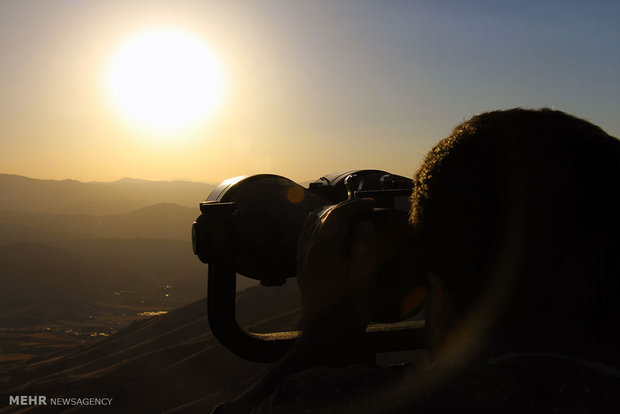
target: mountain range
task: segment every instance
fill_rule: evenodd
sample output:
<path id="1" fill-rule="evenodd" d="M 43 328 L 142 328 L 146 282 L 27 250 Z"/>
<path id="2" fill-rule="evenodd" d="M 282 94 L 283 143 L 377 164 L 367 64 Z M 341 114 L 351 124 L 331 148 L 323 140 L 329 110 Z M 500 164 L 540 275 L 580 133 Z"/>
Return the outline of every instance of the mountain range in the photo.
<path id="1" fill-rule="evenodd" d="M 191 303 L 206 295 L 207 265 L 201 263 L 192 253 L 190 231 L 192 223 L 199 214 L 198 203 L 206 198 L 213 186 L 207 184 L 183 182 L 151 182 L 143 180 L 125 179 L 110 183 L 84 183 L 72 180 L 41 180 L 0 173 L 0 278 L 2 285 L 0 292 L 0 366 L 8 361 L 25 360 L 49 351 L 91 341 L 94 336 L 112 334 L 132 322 Z M 239 276 L 238 289 L 242 290 L 258 282 Z"/>
<path id="2" fill-rule="evenodd" d="M 11 210 L 67 214 L 110 215 L 127 213 L 146 206 L 161 203 L 172 203 L 187 207 L 198 207 L 198 203 L 204 200 L 215 186 L 210 184 L 184 181 L 150 181 L 128 178 L 112 182 L 82 182 L 74 180 L 44 180 L 9 174 L 0 174 L 0 210 Z"/>

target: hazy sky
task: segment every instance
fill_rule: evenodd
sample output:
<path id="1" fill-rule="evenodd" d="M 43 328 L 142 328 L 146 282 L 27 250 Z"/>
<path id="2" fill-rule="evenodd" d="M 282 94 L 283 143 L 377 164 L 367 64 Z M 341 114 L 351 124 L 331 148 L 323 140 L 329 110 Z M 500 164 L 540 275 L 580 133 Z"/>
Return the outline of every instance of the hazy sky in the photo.
<path id="1" fill-rule="evenodd" d="M 620 136 L 620 1 L 343 1 L 221 1 L 0 0 L 0 172 L 42 178 L 111 181 L 127 176 L 148 179 L 184 179 L 214 183 L 235 175 L 271 172 L 299 180 L 312 180 L 332 171 L 359 168 L 380 168 L 411 177 L 424 153 L 459 122 L 479 112 L 498 108 L 550 106 L 592 121 L 616 137 Z M 210 50 L 225 79 L 216 110 L 194 128 L 178 132 L 146 130 L 128 121 L 106 97 L 105 71 L 119 49 L 140 32 L 169 27 L 192 35 Z"/>

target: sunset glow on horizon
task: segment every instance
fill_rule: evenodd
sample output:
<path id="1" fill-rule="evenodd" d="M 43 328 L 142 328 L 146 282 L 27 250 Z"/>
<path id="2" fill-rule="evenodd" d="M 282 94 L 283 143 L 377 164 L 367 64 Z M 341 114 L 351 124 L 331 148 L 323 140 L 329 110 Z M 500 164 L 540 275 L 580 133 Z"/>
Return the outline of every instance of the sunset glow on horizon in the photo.
<path id="1" fill-rule="evenodd" d="M 485 1 L 389 2 L 340 1 L 292 2 L 278 0 L 223 2 L 206 0 L 136 1 L 6 0 L 0 6 L 0 172 L 38 178 L 113 181 L 127 176 L 150 180 L 183 180 L 215 183 L 234 176 L 267 173 L 278 174 L 297 181 L 313 180 L 331 172 L 356 169 L 379 169 L 411 177 L 428 150 L 462 121 L 484 111 L 517 107 L 532 108 L 551 107 L 588 120 L 615 136 L 620 136 L 620 57 L 616 51 L 620 40 L 620 2 L 538 1 L 526 0 L 517 4 Z"/>

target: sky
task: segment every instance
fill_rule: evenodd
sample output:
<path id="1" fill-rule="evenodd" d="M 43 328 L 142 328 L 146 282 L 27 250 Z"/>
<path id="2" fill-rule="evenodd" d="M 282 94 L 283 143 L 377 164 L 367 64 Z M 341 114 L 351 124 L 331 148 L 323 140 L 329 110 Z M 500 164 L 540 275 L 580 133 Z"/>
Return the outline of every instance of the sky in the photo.
<path id="1" fill-rule="evenodd" d="M 559 109 L 593 122 L 618 138 L 620 131 L 620 2 L 605 0 L 579 1 L 290 1 L 234 1 L 0 0 L 0 172 L 47 179 L 74 179 L 82 181 L 112 181 L 125 177 L 155 180 L 185 180 L 215 183 L 236 175 L 274 173 L 299 181 L 313 180 L 334 171 L 372 167 L 411 177 L 427 151 L 461 121 L 484 111 L 515 107 Z M 122 103 L 111 98 L 110 67 L 119 63 L 119 52 L 141 34 L 160 30 L 180 32 L 197 41 L 215 63 L 217 76 L 203 68 L 199 73 L 212 82 L 202 89 L 195 87 L 198 101 L 163 94 L 165 89 L 174 91 L 181 77 L 199 85 L 188 75 L 156 78 L 149 98 L 141 97 L 135 110 L 162 103 L 185 115 L 209 98 L 215 102 L 194 124 L 176 130 L 142 125 L 132 120 Z M 175 48 L 155 47 L 158 61 L 148 69 L 132 62 L 136 75 L 128 89 L 175 60 Z M 150 118 L 156 124 L 167 117 L 166 112 Z M 201 67 L 190 60 L 186 67 Z"/>

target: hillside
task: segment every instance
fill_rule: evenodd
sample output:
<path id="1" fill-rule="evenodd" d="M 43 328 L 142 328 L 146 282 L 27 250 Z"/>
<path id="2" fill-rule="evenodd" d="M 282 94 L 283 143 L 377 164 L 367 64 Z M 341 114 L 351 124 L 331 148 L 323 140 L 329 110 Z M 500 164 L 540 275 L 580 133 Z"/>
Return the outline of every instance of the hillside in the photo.
<path id="1" fill-rule="evenodd" d="M 69 347 L 100 335 L 108 335 L 136 320 L 144 318 L 141 314 L 168 310 L 191 303 L 206 294 L 206 266 L 198 262 L 193 256 L 187 242 L 171 240 L 147 239 L 85 239 L 73 241 L 57 241 L 56 245 L 26 241 L 0 245 L 0 278 L 2 285 L 0 292 L 0 365 L 7 361 L 24 360 L 51 350 Z"/>
<path id="2" fill-rule="evenodd" d="M 152 238 L 184 240 L 189 243 L 191 225 L 200 213 L 198 206 L 192 207 L 186 207 L 171 203 L 161 203 L 154 205 L 150 205 L 122 214 L 96 216 L 89 214 L 76 214 L 4 210 L 0 210 L 0 243 L 7 243 L 25 240 L 50 241 L 83 238 Z"/>
<path id="3" fill-rule="evenodd" d="M 113 335 L 91 344 L 61 351 L 0 369 L 0 385 L 2 395 L 46 395 L 50 397 L 83 397 L 88 396 L 113 397 L 113 412 L 208 412 L 219 402 L 231 399 L 247 387 L 268 366 L 241 360 L 220 345 L 210 332 L 206 315 L 206 301 L 203 299 L 164 315 L 136 322 Z M 243 325 L 257 331 L 294 329 L 299 313 L 299 297 L 294 283 L 288 283 L 280 288 L 253 287 L 238 295 L 238 308 Z M 10 407 L 5 407 L 0 413 L 11 412 Z M 82 407 L 78 412 L 87 411 L 87 407 Z"/>
<path id="4" fill-rule="evenodd" d="M 12 243 L 0 246 L 0 276 L 3 281 L 3 288 L 0 294 L 0 321 L 18 316 L 22 307 L 42 302 L 55 303 L 65 309 L 69 299 L 92 300 L 114 305 L 157 306 L 176 307 L 197 299 L 205 294 L 206 266 L 194 258 L 188 244 L 180 241 L 139 239 L 129 240 L 88 239 L 72 243 L 67 241 L 63 247 L 33 242 Z M 89 316 L 67 310 L 67 317 L 80 319 Z"/>

